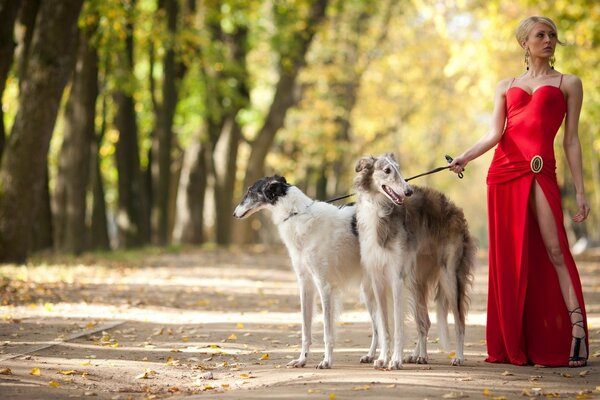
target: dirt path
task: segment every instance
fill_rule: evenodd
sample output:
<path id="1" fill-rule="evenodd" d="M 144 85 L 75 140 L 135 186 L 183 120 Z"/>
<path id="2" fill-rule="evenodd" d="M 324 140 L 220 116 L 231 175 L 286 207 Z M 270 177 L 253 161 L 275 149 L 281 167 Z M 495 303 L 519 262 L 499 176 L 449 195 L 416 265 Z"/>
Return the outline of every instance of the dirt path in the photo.
<path id="1" fill-rule="evenodd" d="M 431 362 L 427 365 L 405 365 L 402 371 L 382 371 L 357 363 L 370 344 L 368 318 L 355 292 L 346 295 L 345 310 L 337 324 L 337 340 L 333 370 L 314 370 L 322 355 L 322 328 L 317 315 L 312 351 L 307 367 L 300 369 L 286 368 L 286 364 L 298 355 L 300 341 L 299 306 L 296 284 L 285 251 L 280 248 L 241 251 L 192 250 L 181 253 L 138 256 L 126 261 L 97 260 L 90 256 L 65 263 L 35 263 L 29 266 L 0 266 L 0 399 L 62 399 L 66 398 L 131 399 L 183 397 L 190 398 L 299 399 L 392 398 L 517 398 L 538 396 L 568 398 L 600 398 L 599 346 L 600 332 L 600 265 L 598 261 L 579 261 L 589 313 L 591 356 L 589 366 L 582 369 L 519 367 L 485 364 L 484 324 L 487 278 L 485 265 L 478 266 L 467 329 L 465 367 L 450 367 L 449 355 L 441 351 L 436 340 L 437 326 L 432 327 L 429 348 Z M 409 343 L 414 340 L 414 326 L 408 322 Z"/>

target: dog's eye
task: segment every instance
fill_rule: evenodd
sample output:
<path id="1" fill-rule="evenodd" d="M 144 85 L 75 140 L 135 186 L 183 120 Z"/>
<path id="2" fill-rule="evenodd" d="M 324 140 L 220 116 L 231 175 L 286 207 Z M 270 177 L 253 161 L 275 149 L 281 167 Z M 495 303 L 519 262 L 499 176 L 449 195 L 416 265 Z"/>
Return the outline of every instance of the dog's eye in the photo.
<path id="1" fill-rule="evenodd" d="M 386 174 L 390 174 L 391 173 L 391 169 L 388 167 L 387 166 L 384 170 L 385 175 Z"/>

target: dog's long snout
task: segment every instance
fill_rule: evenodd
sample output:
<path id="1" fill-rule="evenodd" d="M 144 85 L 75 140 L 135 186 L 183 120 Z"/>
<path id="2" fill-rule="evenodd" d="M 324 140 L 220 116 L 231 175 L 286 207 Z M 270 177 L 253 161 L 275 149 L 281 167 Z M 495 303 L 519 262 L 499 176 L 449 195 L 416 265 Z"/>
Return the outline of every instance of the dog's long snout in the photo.
<path id="1" fill-rule="evenodd" d="M 413 192 L 412 188 L 408 187 L 404 190 L 404 194 L 406 197 L 410 197 L 413 193 Z"/>

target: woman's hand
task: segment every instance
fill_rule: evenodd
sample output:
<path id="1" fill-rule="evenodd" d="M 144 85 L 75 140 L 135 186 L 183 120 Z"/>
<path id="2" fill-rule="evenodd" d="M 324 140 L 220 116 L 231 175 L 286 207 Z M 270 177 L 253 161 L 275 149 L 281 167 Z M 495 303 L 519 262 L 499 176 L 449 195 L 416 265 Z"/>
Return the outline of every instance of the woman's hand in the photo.
<path id="1" fill-rule="evenodd" d="M 449 170 L 453 172 L 458 174 L 463 172 L 468 162 L 463 156 L 457 156 L 449 165 Z"/>
<path id="2" fill-rule="evenodd" d="M 572 219 L 575 222 L 582 222 L 588 217 L 590 210 L 590 209 L 587 203 L 586 198 L 584 194 L 579 194 L 575 197 L 577 198 L 578 211 Z"/>

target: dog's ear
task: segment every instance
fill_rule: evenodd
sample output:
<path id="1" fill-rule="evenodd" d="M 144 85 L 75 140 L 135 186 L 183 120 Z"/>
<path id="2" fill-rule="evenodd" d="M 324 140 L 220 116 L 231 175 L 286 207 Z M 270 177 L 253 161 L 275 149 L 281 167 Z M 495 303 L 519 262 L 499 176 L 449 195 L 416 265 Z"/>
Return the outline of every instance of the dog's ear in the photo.
<path id="1" fill-rule="evenodd" d="M 270 180 L 264 188 L 263 191 L 264 196 L 271 202 L 279 196 L 284 195 L 288 186 L 289 186 L 286 181 L 284 177 L 275 176 L 274 179 Z"/>
<path id="2" fill-rule="evenodd" d="M 397 163 L 397 161 L 395 155 L 396 154 L 389 152 L 391 153 L 386 153 L 385 156 L 386 157 L 392 160 Z"/>
<path id="3" fill-rule="evenodd" d="M 288 184 L 286 178 L 283 176 L 276 175 L 274 176 L 275 180 L 276 180 L 282 183 L 287 185 Z"/>
<path id="4" fill-rule="evenodd" d="M 372 169 L 375 161 L 375 158 L 371 156 L 367 157 L 364 157 L 359 160 L 356 165 L 355 170 L 357 173 L 367 168 Z"/>

